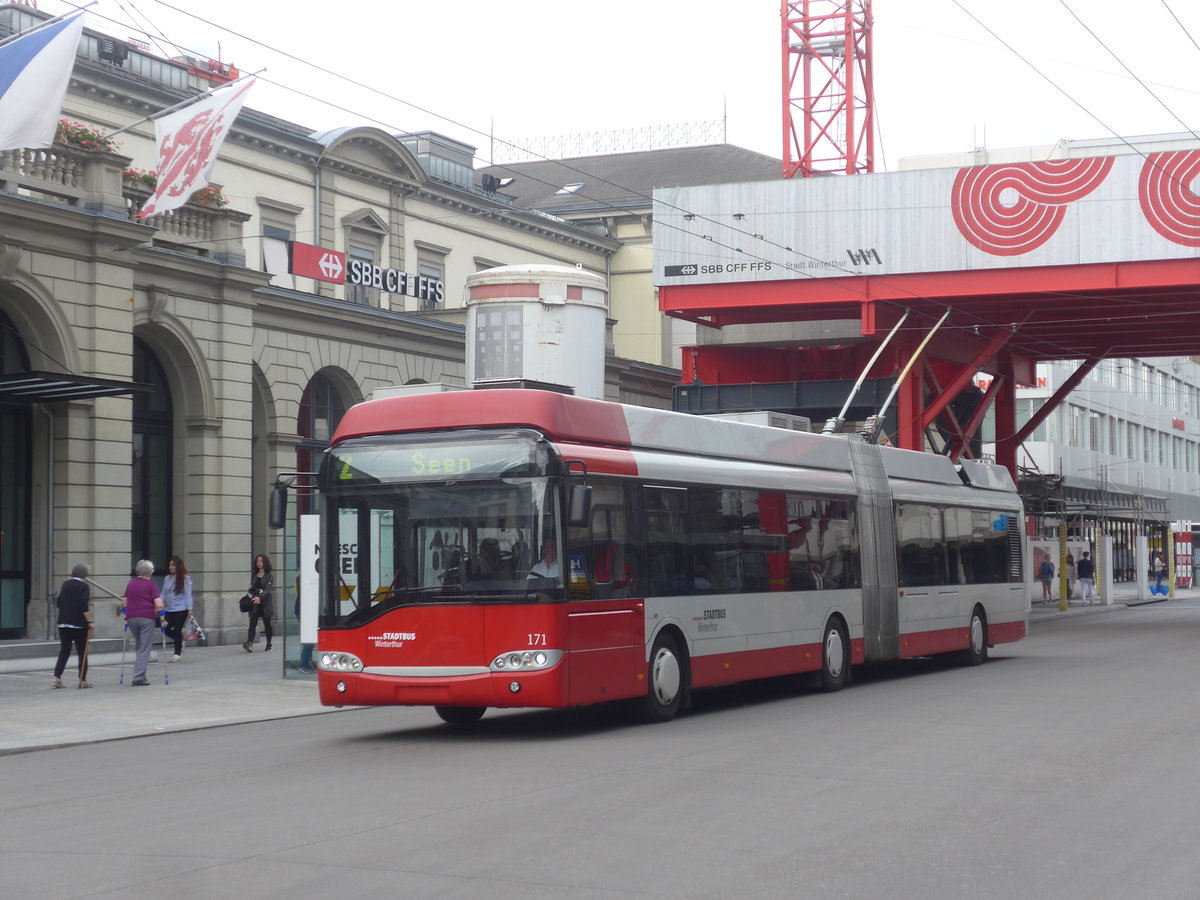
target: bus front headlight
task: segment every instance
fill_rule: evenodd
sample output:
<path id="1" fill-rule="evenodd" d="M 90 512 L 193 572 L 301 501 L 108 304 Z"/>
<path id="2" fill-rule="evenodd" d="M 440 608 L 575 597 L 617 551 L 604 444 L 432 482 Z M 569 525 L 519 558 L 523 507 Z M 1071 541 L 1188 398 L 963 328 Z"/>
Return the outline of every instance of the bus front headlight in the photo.
<path id="1" fill-rule="evenodd" d="M 337 651 L 327 651 L 321 653 L 318 658 L 318 665 L 323 670 L 333 672 L 361 672 L 363 668 L 363 663 L 355 654 Z"/>
<path id="2" fill-rule="evenodd" d="M 494 658 L 490 666 L 491 671 L 502 672 L 537 671 L 552 668 L 561 661 L 564 651 L 559 650 L 518 650 L 503 653 Z"/>

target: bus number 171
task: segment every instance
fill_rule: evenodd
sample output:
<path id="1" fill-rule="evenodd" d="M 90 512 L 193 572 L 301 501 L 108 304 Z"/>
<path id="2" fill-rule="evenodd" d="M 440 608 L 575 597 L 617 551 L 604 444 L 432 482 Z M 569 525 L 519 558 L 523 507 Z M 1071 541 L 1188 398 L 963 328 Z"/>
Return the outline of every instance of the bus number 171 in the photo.
<path id="1" fill-rule="evenodd" d="M 530 633 L 528 636 L 529 646 L 547 646 L 547 637 L 545 633 Z"/>

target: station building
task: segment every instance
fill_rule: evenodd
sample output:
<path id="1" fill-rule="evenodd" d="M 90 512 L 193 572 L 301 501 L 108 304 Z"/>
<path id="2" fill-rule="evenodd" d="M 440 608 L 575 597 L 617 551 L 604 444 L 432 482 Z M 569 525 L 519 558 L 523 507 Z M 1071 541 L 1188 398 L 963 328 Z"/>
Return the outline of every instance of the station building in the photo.
<path id="1" fill-rule="evenodd" d="M 53 148 L 0 152 L 0 640 L 42 639 L 53 634 L 55 594 L 75 563 L 87 562 L 98 585 L 121 594 L 136 560 L 149 557 L 163 573 L 170 555 L 182 556 L 194 580 L 200 616 L 211 642 L 241 641 L 245 623 L 235 601 L 247 586 L 253 554 L 266 553 L 285 571 L 283 538 L 267 526 L 267 496 L 277 473 L 311 471 L 344 410 L 382 387 L 424 382 L 465 383 L 465 292 L 468 275 L 501 265 L 541 264 L 605 275 L 621 243 L 613 237 L 498 197 L 477 184 L 473 147 L 435 133 L 395 134 L 369 126 L 318 133 L 249 107 L 243 109 L 221 149 L 211 188 L 178 210 L 140 220 L 156 158 L 152 123 L 144 122 L 108 141 L 107 135 L 237 75 L 226 66 L 188 59 L 166 60 L 85 29 L 62 113 L 64 128 Z M 668 407 L 676 370 L 616 355 L 609 316 L 603 391 L 608 400 Z M 299 273 L 289 250 L 297 245 L 343 253 L 347 267 L 372 276 L 339 283 Z M 30 28 L 47 15 L 23 4 L 0 6 L 0 37 Z M 94 587 L 99 636 L 120 636 L 119 601 Z"/>

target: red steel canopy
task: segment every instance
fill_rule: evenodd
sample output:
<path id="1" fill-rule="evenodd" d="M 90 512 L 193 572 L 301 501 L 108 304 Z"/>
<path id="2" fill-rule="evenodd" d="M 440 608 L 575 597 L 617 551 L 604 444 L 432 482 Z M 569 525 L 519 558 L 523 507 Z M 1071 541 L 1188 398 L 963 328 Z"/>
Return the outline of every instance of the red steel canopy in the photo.
<path id="1" fill-rule="evenodd" d="M 762 282 L 661 286 L 659 307 L 667 314 L 705 321 L 717 326 L 770 322 L 860 318 L 865 338 L 886 330 L 906 308 L 926 315 L 932 323 L 948 308 L 953 311 L 943 330 L 946 336 L 932 345 L 973 343 L 972 337 L 987 339 L 998 328 L 1012 331 L 1005 345 L 1007 353 L 1029 362 L 1100 357 L 1200 355 L 1200 258 L 1077 265 Z"/>
<path id="2" fill-rule="evenodd" d="M 714 345 L 696 347 L 684 355 L 684 383 L 744 383 L 811 378 L 856 378 L 869 354 L 906 309 L 914 312 L 894 346 L 877 361 L 872 377 L 894 375 L 912 355 L 933 324 L 948 308 L 951 313 L 898 393 L 896 445 L 925 450 L 925 429 L 936 422 L 955 438 L 950 456 L 967 455 L 986 408 L 994 404 L 997 421 L 996 457 L 1017 478 L 1017 447 L 1101 359 L 1200 354 L 1200 258 L 1054 266 L 741 283 L 661 286 L 660 307 L 665 313 L 715 326 L 857 319 L 861 324 L 861 340 L 817 348 Z M 1081 367 L 1021 430 L 1016 427 L 1015 388 L 1034 383 L 1036 362 L 1081 359 Z M 967 422 L 956 421 L 948 406 L 981 369 L 995 376 L 977 413 Z"/>

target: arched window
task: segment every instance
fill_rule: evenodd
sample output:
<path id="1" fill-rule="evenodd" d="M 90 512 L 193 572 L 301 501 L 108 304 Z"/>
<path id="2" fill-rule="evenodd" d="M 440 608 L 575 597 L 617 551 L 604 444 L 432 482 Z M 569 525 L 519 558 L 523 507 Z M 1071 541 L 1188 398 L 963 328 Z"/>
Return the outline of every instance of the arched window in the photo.
<path id="1" fill-rule="evenodd" d="M 0 402 L 0 638 L 28 637 L 26 616 L 29 597 L 30 556 L 29 525 L 31 517 L 29 486 L 31 480 L 30 409 L 28 404 L 7 405 Z M 11 320 L 0 311 L 0 374 L 13 374 L 30 370 L 29 359 L 23 340 Z"/>
<path id="2" fill-rule="evenodd" d="M 164 369 L 151 349 L 134 337 L 133 380 L 153 386 L 151 391 L 135 393 L 133 397 L 133 451 L 131 497 L 132 520 L 131 539 L 132 564 L 141 559 L 153 560 L 159 573 L 165 572 L 172 545 L 171 517 L 172 475 L 172 400 Z"/>
<path id="3" fill-rule="evenodd" d="M 0 311 L 0 374 L 13 374 L 30 370 L 29 358 L 23 341 L 18 330 L 6 314 Z"/>
<path id="4" fill-rule="evenodd" d="M 297 425 L 297 432 L 300 438 L 297 450 L 297 472 L 315 472 L 324 451 L 329 447 L 332 436 L 345 412 L 345 405 L 331 380 L 318 372 L 310 381 L 302 395 Z M 301 491 L 298 495 L 298 511 L 302 514 L 316 511 L 311 506 L 311 495 Z"/>

